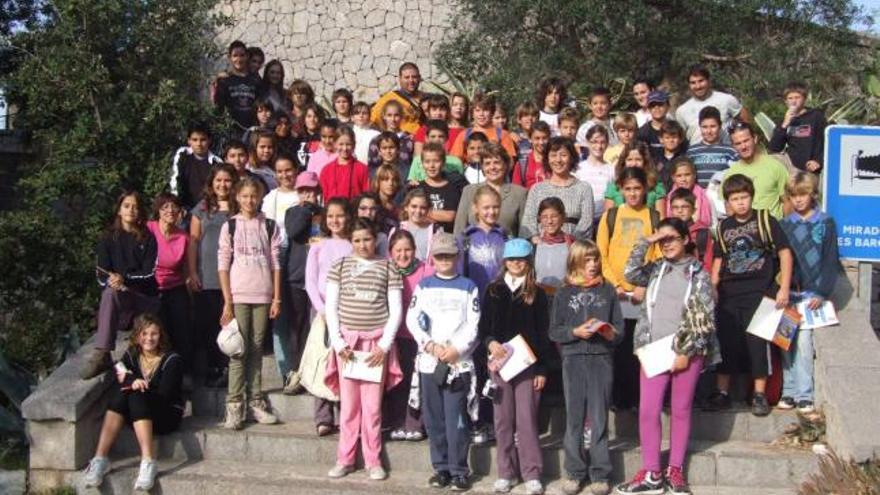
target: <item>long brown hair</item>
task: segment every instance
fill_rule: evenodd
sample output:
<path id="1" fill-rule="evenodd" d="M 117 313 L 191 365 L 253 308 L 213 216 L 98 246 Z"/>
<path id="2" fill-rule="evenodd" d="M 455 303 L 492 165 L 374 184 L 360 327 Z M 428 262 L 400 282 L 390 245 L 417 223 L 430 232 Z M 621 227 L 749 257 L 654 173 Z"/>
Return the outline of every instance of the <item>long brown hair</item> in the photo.
<path id="1" fill-rule="evenodd" d="M 235 185 L 230 193 L 233 196 L 237 196 L 241 190 L 250 187 L 255 189 L 260 197 L 261 199 L 265 194 L 265 189 L 262 182 L 252 177 L 243 177 L 235 183 Z M 230 205 L 230 215 L 238 214 L 240 210 L 237 202 L 231 200 Z M 257 213 L 260 214 L 259 207 Z"/>
<path id="2" fill-rule="evenodd" d="M 518 295 L 514 294 L 514 300 L 520 297 L 526 305 L 530 305 L 534 302 L 538 289 L 535 270 L 531 261 L 527 259 L 526 266 L 525 280 Z M 488 288 L 488 292 L 494 296 L 498 287 L 506 284 L 504 277 L 507 272 L 506 259 L 501 268 L 499 273 L 493 282 Z"/>
<path id="3" fill-rule="evenodd" d="M 119 213 L 122 204 L 126 198 L 133 197 L 137 205 L 137 216 L 132 234 L 140 242 L 144 241 L 147 237 L 148 233 L 146 227 L 146 222 L 148 217 L 145 200 L 139 192 L 132 190 L 124 190 L 117 198 L 114 204 L 113 219 L 108 229 L 108 235 L 115 239 L 118 238 L 119 234 L 124 231 Z"/>
<path id="4" fill-rule="evenodd" d="M 210 172 L 205 184 L 202 195 L 205 210 L 209 213 L 213 213 L 219 210 L 219 201 L 216 194 L 213 189 L 213 182 L 219 172 L 226 172 L 231 178 L 231 186 L 227 199 L 230 211 L 235 210 L 235 200 L 234 193 L 239 177 L 233 166 L 227 163 L 223 163 L 213 167 Z"/>
<path id="5" fill-rule="evenodd" d="M 633 151 L 637 151 L 640 155 L 643 161 L 643 169 L 645 170 L 647 178 L 647 185 L 645 194 L 653 190 L 657 183 L 658 179 L 658 173 L 649 149 L 646 144 L 637 140 L 635 140 L 624 147 L 619 156 L 615 168 L 615 177 L 620 177 L 624 168 L 626 168 L 626 157 Z"/>
<path id="6" fill-rule="evenodd" d="M 147 312 L 141 314 L 134 318 L 131 334 L 129 338 L 129 345 L 130 349 L 135 349 L 141 353 L 140 345 L 138 341 L 141 333 L 150 326 L 155 325 L 159 330 L 159 354 L 163 355 L 172 348 L 169 336 L 165 329 L 161 320 L 155 314 Z"/>

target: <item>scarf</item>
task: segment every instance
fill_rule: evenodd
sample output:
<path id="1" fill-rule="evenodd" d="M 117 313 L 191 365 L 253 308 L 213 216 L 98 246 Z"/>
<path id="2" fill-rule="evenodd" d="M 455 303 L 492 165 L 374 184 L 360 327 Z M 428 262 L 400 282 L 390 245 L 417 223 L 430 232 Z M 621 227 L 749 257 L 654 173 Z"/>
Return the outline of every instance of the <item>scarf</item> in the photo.
<path id="1" fill-rule="evenodd" d="M 419 260 L 414 257 L 409 266 L 402 268 L 396 265 L 395 266 L 399 274 L 403 277 L 409 276 L 411 274 L 418 268 L 419 264 Z"/>
<path id="2" fill-rule="evenodd" d="M 565 243 L 571 245 L 574 241 L 574 237 L 560 230 L 557 234 L 551 235 L 543 233 L 541 237 L 541 242 L 545 244 L 550 245 Z"/>
<path id="3" fill-rule="evenodd" d="M 590 288 L 595 287 L 601 285 L 604 281 L 603 277 L 600 275 L 590 278 L 586 278 L 581 275 L 576 275 L 572 276 L 568 276 L 567 280 L 570 285 L 586 288 Z"/>

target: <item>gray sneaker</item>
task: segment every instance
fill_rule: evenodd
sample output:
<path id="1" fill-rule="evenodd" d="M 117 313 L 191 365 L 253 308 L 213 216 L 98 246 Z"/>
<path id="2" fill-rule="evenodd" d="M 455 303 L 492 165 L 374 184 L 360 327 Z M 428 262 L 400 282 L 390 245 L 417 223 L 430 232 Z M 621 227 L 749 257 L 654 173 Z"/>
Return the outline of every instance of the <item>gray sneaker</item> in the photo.
<path id="1" fill-rule="evenodd" d="M 351 473 L 355 470 L 354 466 L 348 466 L 337 464 L 327 472 L 328 477 L 336 479 L 337 478 L 341 478 Z"/>
<path id="2" fill-rule="evenodd" d="M 568 478 L 563 481 L 561 488 L 562 492 L 566 495 L 574 495 L 580 492 L 582 485 L 582 481 L 577 479 Z"/>
<path id="3" fill-rule="evenodd" d="M 606 481 L 597 481 L 593 482 L 589 485 L 589 489 L 593 495 L 608 495 L 610 492 L 610 484 Z"/>
<path id="4" fill-rule="evenodd" d="M 239 430 L 243 427 L 244 417 L 243 404 L 240 402 L 230 402 L 226 404 L 226 415 L 223 428 L 235 430 Z"/>
<path id="5" fill-rule="evenodd" d="M 157 474 L 157 463 L 153 460 L 147 459 L 143 459 L 140 464 L 139 472 L 136 480 L 134 486 L 135 491 L 149 491 L 153 488 Z"/>
<path id="6" fill-rule="evenodd" d="M 274 424 L 278 423 L 278 419 L 271 411 L 267 403 L 263 399 L 251 400 L 248 406 L 248 419 L 252 419 L 261 424 Z"/>
<path id="7" fill-rule="evenodd" d="M 84 484 L 86 488 L 97 488 L 103 483 L 103 479 L 110 468 L 110 463 L 108 458 L 104 457 L 94 457 L 89 463 L 85 471 L 84 478 Z"/>

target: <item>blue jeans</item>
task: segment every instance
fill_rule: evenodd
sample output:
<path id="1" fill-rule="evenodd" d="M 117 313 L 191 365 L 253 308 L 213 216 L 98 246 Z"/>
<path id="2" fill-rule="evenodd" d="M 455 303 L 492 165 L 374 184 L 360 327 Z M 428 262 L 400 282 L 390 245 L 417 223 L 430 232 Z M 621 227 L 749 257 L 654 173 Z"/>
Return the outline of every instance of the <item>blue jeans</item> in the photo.
<path id="1" fill-rule="evenodd" d="M 273 344 L 274 354 L 281 377 L 286 378 L 289 373 L 298 369 L 309 330 L 311 306 L 307 294 L 304 289 L 285 284 L 282 288 L 282 303 L 281 312 L 273 327 Z"/>
<path id="2" fill-rule="evenodd" d="M 783 353 L 783 396 L 792 397 L 796 402 L 804 400 L 814 401 L 814 385 L 813 380 L 814 366 L 813 330 L 798 330 L 789 350 Z"/>
<path id="3" fill-rule="evenodd" d="M 435 472 L 448 472 L 454 476 L 465 476 L 469 475 L 468 460 L 470 436 L 466 422 L 467 412 L 467 398 L 470 388 L 471 374 L 467 373 L 462 374 L 451 383 L 442 387 L 437 385 L 432 374 L 420 373 L 421 405 L 424 422 L 428 436 L 432 466 Z"/>

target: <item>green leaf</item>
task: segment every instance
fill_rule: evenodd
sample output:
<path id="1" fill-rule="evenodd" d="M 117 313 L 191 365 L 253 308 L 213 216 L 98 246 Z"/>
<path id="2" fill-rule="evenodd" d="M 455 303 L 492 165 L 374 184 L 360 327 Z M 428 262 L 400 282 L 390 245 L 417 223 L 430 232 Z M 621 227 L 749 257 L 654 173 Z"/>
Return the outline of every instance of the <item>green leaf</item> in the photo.
<path id="1" fill-rule="evenodd" d="M 880 97 L 880 79 L 874 74 L 870 74 L 867 79 L 866 86 L 867 90 L 869 94 L 876 97 Z"/>

